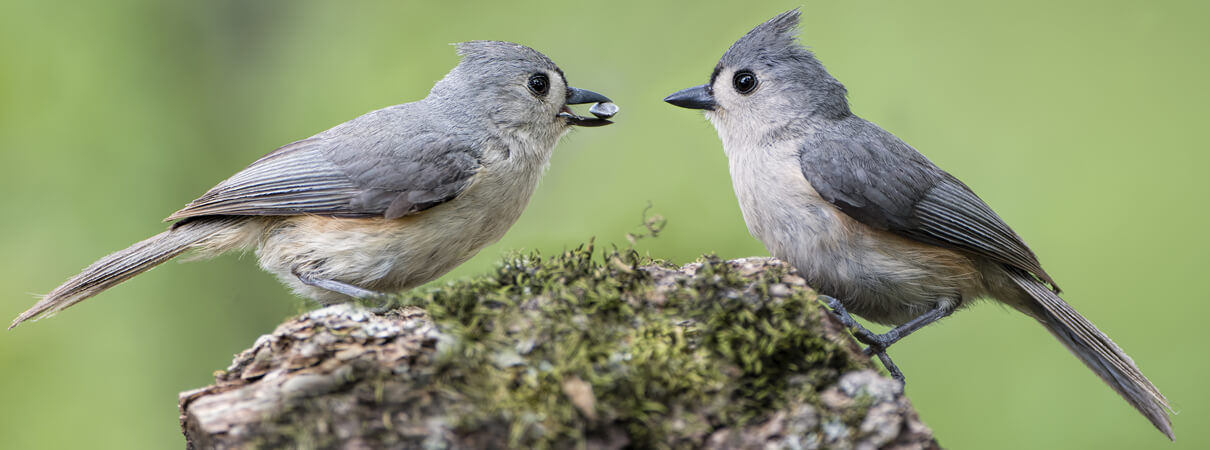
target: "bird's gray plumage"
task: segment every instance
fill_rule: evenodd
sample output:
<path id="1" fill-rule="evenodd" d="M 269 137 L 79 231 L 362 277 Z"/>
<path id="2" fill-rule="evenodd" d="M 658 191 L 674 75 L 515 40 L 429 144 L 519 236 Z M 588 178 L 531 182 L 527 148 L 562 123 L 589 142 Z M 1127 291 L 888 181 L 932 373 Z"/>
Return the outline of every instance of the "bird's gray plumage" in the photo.
<path id="1" fill-rule="evenodd" d="M 1042 268 L 1035 255 L 1015 232 L 981 199 L 962 182 L 934 165 L 918 152 L 889 133 L 878 128 L 868 133 L 855 133 L 875 137 L 840 139 L 813 133 L 802 142 L 800 161 L 803 174 L 821 197 L 852 218 L 875 229 L 885 230 L 925 243 L 971 252 L 1031 273 L 1058 289 L 1053 280 Z M 858 126 L 877 127 L 857 118 Z"/>
<path id="2" fill-rule="evenodd" d="M 610 101 L 600 94 L 568 86 L 563 71 L 544 55 L 520 44 L 494 41 L 472 41 L 457 45 L 462 59 L 422 100 L 376 110 L 271 152 L 224 181 L 168 218 L 177 221 L 169 230 L 102 259 L 45 296 L 12 324 L 57 312 L 190 250 L 204 257 L 228 251 L 255 250 L 260 265 L 298 293 L 324 304 L 411 288 L 441 276 L 502 237 L 526 207 L 559 139 L 573 126 L 599 126 L 611 123 L 607 118 L 587 118 L 573 114 L 567 105 Z"/>
<path id="3" fill-rule="evenodd" d="M 425 130 L 414 130 L 415 126 L 394 127 L 390 124 L 415 124 L 425 117 L 428 105 L 417 103 L 387 108 L 361 117 L 325 133 L 287 145 L 263 157 L 169 217 L 168 220 L 211 215 L 290 215 L 309 214 L 339 217 L 381 217 L 392 219 L 421 211 L 454 198 L 468 186 L 480 166 L 479 153 L 470 137 Z"/>
<path id="4" fill-rule="evenodd" d="M 733 44 L 716 64 L 708 84 L 682 90 L 664 99 L 674 105 L 703 110 L 718 132 L 729 161 L 733 185 L 748 229 L 774 256 L 791 262 L 819 293 L 837 298 L 828 301 L 840 318 L 879 356 L 893 375 L 901 376 L 884 349 L 916 330 L 984 297 L 999 301 L 1033 317 L 1165 435 L 1173 438 L 1166 399 L 1116 344 L 1058 296 L 1058 287 L 1023 240 L 971 189 L 892 134 L 851 113 L 844 88 L 796 38 L 799 12 L 795 9 L 759 25 Z M 854 322 L 845 310 L 896 328 L 876 336 Z"/>
<path id="5" fill-rule="evenodd" d="M 284 146 L 250 165 L 171 216 L 167 220 L 210 215 L 289 215 L 308 214 L 341 217 L 381 217 L 392 219 L 419 212 L 452 199 L 468 187 L 481 166 L 482 146 L 508 146 L 495 135 L 499 126 L 524 127 L 517 119 L 530 115 L 523 109 L 532 94 L 523 90 L 497 90 L 481 88 L 497 83 L 499 78 L 525 76 L 544 70 L 565 80 L 562 70 L 543 54 L 523 45 L 497 41 L 472 41 L 457 45 L 463 61 L 431 89 L 430 95 L 422 101 L 390 107 L 368 113 L 315 136 Z"/>

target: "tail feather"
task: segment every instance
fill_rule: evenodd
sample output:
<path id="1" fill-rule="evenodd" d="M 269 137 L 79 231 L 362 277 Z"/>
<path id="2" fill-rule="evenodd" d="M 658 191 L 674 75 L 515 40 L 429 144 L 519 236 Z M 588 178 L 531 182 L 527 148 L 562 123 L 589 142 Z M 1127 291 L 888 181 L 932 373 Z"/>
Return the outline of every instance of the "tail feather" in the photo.
<path id="1" fill-rule="evenodd" d="M 1013 281 L 1036 301 L 1034 312 L 1039 321 L 1077 357 L 1171 440 L 1175 440 L 1168 413 L 1172 409 L 1167 400 L 1160 392 L 1141 372 L 1130 357 L 1108 337 L 1053 292 L 1031 277 L 1023 274 L 1012 274 Z"/>
<path id="2" fill-rule="evenodd" d="M 18 316 L 9 326 L 9 330 L 26 321 L 50 316 L 129 279 L 177 256 L 204 241 L 209 237 L 230 228 L 237 221 L 218 219 L 193 221 L 181 225 L 102 258 L 40 299 L 36 304 Z"/>

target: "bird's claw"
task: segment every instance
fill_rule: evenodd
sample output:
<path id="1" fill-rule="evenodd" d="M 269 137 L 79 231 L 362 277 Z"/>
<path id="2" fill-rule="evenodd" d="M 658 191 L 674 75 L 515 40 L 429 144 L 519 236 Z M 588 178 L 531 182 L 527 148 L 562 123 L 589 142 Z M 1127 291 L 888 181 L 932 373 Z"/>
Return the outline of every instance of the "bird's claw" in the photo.
<path id="1" fill-rule="evenodd" d="M 868 356 L 876 356 L 882 363 L 892 378 L 902 383 L 905 379 L 903 373 L 894 363 L 886 351 L 888 346 L 898 340 L 898 336 L 893 335 L 894 330 L 885 334 L 876 334 L 868 330 L 854 319 L 837 299 L 830 296 L 821 295 L 818 297 L 829 306 L 831 312 L 849 331 L 857 341 L 868 346 L 862 352 Z"/>

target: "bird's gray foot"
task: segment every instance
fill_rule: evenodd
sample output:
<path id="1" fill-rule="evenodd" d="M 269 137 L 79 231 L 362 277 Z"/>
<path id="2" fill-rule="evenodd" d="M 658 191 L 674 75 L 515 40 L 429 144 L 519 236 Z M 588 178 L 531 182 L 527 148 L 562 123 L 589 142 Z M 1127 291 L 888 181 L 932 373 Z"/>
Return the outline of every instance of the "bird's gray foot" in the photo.
<path id="1" fill-rule="evenodd" d="M 843 325 L 849 329 L 854 338 L 868 346 L 864 351 L 867 355 L 877 356 L 892 377 L 903 383 L 905 379 L 902 372 L 893 361 L 886 352 L 886 348 L 893 342 L 887 342 L 886 336 L 877 334 L 870 331 L 854 319 L 840 301 L 833 297 L 821 295 L 818 297 L 828 305 L 832 313 Z"/>
<path id="2" fill-rule="evenodd" d="M 846 326 L 858 341 L 869 346 L 863 350 L 866 355 L 877 356 L 892 377 L 903 383 L 905 379 L 903 373 L 894 363 L 886 351 L 888 347 L 915 331 L 952 313 L 955 305 L 947 301 L 942 301 L 933 309 L 909 321 L 882 334 L 873 333 L 855 320 L 847 311 L 839 300 L 829 296 L 819 295 L 820 299 L 824 301 L 842 324 Z"/>
<path id="3" fill-rule="evenodd" d="M 296 271 L 292 273 L 302 282 L 307 285 L 324 289 L 358 299 L 386 301 L 389 296 L 386 294 L 362 288 L 346 283 L 339 281 L 309 276 Z"/>

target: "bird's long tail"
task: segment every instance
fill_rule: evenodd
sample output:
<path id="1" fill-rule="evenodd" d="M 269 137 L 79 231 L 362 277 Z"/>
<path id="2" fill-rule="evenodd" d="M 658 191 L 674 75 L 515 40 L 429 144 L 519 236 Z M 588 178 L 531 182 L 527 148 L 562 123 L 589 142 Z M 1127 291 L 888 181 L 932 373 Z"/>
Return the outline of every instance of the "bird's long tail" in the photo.
<path id="1" fill-rule="evenodd" d="M 1167 400 L 1160 392 L 1141 372 L 1129 356 L 1108 337 L 1048 288 L 1028 275 L 1013 273 L 1011 277 L 1035 302 L 1032 314 L 1077 357 L 1171 440 L 1175 440 L 1168 414 L 1171 408 Z"/>
<path id="2" fill-rule="evenodd" d="M 28 320 L 50 316 L 129 279 L 177 256 L 194 247 L 214 247 L 215 237 L 225 235 L 226 239 L 219 239 L 225 243 L 236 243 L 237 239 L 231 239 L 238 235 L 243 221 L 236 218 L 218 218 L 191 221 L 175 226 L 171 229 L 119 251 L 106 256 L 86 268 L 81 272 L 41 298 L 36 304 L 18 316 L 10 325 L 10 329 Z"/>

